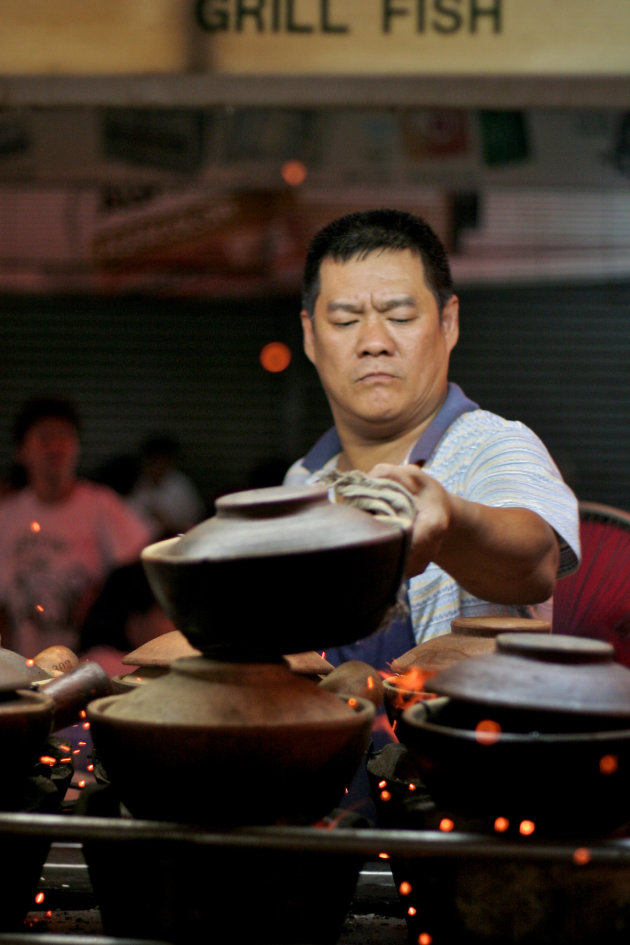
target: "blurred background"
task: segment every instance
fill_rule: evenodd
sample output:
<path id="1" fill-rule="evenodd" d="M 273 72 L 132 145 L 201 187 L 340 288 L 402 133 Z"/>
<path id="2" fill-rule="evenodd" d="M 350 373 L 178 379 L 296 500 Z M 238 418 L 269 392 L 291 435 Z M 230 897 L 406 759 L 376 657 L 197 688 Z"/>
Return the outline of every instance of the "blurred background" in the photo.
<path id="1" fill-rule="evenodd" d="M 33 49 L 22 43 L 22 65 L 0 48 L 0 323 L 2 346 L 0 381 L 0 469 L 9 477 L 12 459 L 10 425 L 17 407 L 30 395 L 53 392 L 74 400 L 83 417 L 81 471 L 125 490 L 125 465 L 148 435 L 168 432 L 181 446 L 179 460 L 209 505 L 220 493 L 280 482 L 284 471 L 331 422 L 316 375 L 301 351 L 299 277 L 306 244 L 319 225 L 346 211 L 390 204 L 424 215 L 448 246 L 461 307 L 461 338 L 452 362 L 452 378 L 484 407 L 528 424 L 542 437 L 580 498 L 628 508 L 630 342 L 630 97 L 627 77 L 513 76 L 432 77 L 423 84 L 406 73 L 398 82 L 380 65 L 381 76 L 334 78 L 334 69 L 303 77 L 269 63 L 249 78 L 223 64 L 220 76 L 206 75 L 200 43 L 206 40 L 212 4 L 161 3 L 153 7 L 154 39 L 170 17 L 188 17 L 185 69 L 154 42 L 151 55 L 163 57 L 163 70 L 138 53 L 136 74 L 125 61 L 90 62 L 90 50 L 60 42 L 67 23 L 45 24 L 40 10 L 41 37 Z M 86 35 L 98 46 L 87 17 L 100 7 L 92 0 L 82 6 Z M 27 37 L 21 6 L 10 2 L 6 8 Z M 133 46 L 133 32 L 110 23 Z"/>

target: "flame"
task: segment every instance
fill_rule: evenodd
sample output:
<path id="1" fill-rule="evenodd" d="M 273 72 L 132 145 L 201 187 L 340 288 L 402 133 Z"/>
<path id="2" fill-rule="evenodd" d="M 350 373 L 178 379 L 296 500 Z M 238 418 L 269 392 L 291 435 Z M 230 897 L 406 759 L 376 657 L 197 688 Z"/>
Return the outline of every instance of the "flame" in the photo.
<path id="1" fill-rule="evenodd" d="M 589 863 L 591 859 L 591 853 L 589 849 L 584 847 L 575 849 L 573 856 L 573 860 L 574 864 L 579 865 L 585 865 Z"/>
<path id="2" fill-rule="evenodd" d="M 398 890 L 399 894 L 404 896 L 409 895 L 412 891 L 412 885 L 407 881 L 403 881 L 400 885 Z"/>
<path id="3" fill-rule="evenodd" d="M 614 755 L 605 755 L 600 758 L 599 766 L 600 774 L 609 775 L 617 772 L 618 768 L 618 757 Z"/>
<path id="4" fill-rule="evenodd" d="M 39 533 L 41 531 L 41 527 L 40 523 L 36 521 L 32 521 L 30 524 L 30 528 L 31 532 L 35 533 Z"/>
<path id="5" fill-rule="evenodd" d="M 525 820 L 520 823 L 519 827 L 519 831 L 521 835 L 525 836 L 529 836 L 533 834 L 535 830 L 535 823 L 529 820 Z"/>
<path id="6" fill-rule="evenodd" d="M 45 897 L 44 893 L 40 891 L 36 895 L 34 899 L 35 903 L 40 904 L 44 901 Z"/>
<path id="7" fill-rule="evenodd" d="M 417 666 L 412 666 L 404 674 L 388 676 L 384 677 L 397 691 L 392 700 L 393 708 L 401 710 L 427 698 L 434 698 L 435 694 L 426 691 L 425 687 L 426 681 L 436 672 L 425 670 Z"/>
<path id="8" fill-rule="evenodd" d="M 500 833 L 507 831 L 509 827 L 509 819 L 502 817 L 497 817 L 494 823 L 494 830 Z"/>
<path id="9" fill-rule="evenodd" d="M 479 721 L 475 729 L 475 737 L 478 744 L 486 746 L 496 744 L 500 739 L 502 730 L 500 724 L 493 720 L 487 719 Z"/>
<path id="10" fill-rule="evenodd" d="M 443 832 L 451 832 L 454 828 L 454 822 L 450 818 L 442 818 L 439 824 L 439 830 Z"/>

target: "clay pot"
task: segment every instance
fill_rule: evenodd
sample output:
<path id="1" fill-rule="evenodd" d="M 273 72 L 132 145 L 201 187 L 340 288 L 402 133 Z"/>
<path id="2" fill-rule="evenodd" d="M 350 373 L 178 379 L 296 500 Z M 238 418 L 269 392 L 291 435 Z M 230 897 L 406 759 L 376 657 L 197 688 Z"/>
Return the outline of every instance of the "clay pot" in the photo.
<path id="1" fill-rule="evenodd" d="M 349 660 L 339 665 L 323 678 L 319 684 L 321 688 L 347 697 L 356 696 L 367 699 L 373 703 L 377 710 L 383 705 L 383 682 L 380 674 L 367 663 L 357 660 Z"/>
<path id="2" fill-rule="evenodd" d="M 495 648 L 496 637 L 500 634 L 508 632 L 551 633 L 551 625 L 548 621 L 497 615 L 490 616 L 458 618 L 451 621 L 451 632 L 431 639 L 421 643 L 393 661 L 391 665 L 394 673 L 402 675 L 412 668 L 417 668 L 428 674 L 439 672 L 459 661 L 493 652 Z"/>
<path id="3" fill-rule="evenodd" d="M 159 677 L 168 672 L 172 663 L 176 659 L 201 655 L 200 651 L 191 646 L 183 634 L 176 630 L 163 634 L 148 641 L 124 657 L 121 662 L 136 667 L 131 673 L 117 675 L 112 679 L 113 691 L 117 693 L 127 692 Z M 316 679 L 331 672 L 333 666 L 314 650 L 306 653 L 286 654 L 284 660 L 292 671 Z"/>
<path id="4" fill-rule="evenodd" d="M 314 650 L 355 641 L 375 630 L 396 598 L 403 578 L 409 533 L 398 524 L 379 519 L 349 504 L 329 502 L 326 487 L 307 486 L 298 488 L 276 487 L 242 492 L 220 498 L 216 504 L 216 516 L 195 527 L 184 536 L 152 544 L 142 552 L 142 560 L 150 584 L 166 615 L 201 653 L 227 659 L 274 661 L 283 653 Z"/>
<path id="5" fill-rule="evenodd" d="M 507 634 L 497 637 L 495 653 L 460 662 L 431 678 L 431 687 L 441 697 L 405 710 L 400 719 L 396 734 L 409 751 L 437 806 L 465 816 L 486 818 L 491 825 L 498 816 L 514 821 L 531 820 L 545 834 L 602 834 L 630 823 L 630 670 L 614 661 L 614 648 L 599 641 L 555 635 Z"/>
<path id="6" fill-rule="evenodd" d="M 355 697 L 352 708 L 347 701 L 319 688 L 312 681 L 290 671 L 285 664 L 226 663 L 198 657 L 174 661 L 168 674 L 127 694 L 96 700 L 87 709 L 96 750 L 125 807 L 136 817 L 220 825 L 253 823 L 312 822 L 334 809 L 359 764 L 369 740 L 374 708 L 370 702 Z"/>
<path id="7" fill-rule="evenodd" d="M 0 740 L 4 761 L 2 778 L 0 778 L 0 810 L 18 810 L 23 802 L 23 793 L 26 779 L 31 773 L 47 737 L 50 733 L 55 708 L 53 700 L 42 692 L 27 690 L 18 690 L 14 692 L 3 691 L 0 700 Z"/>
<path id="8" fill-rule="evenodd" d="M 401 714 L 406 709 L 419 702 L 437 698 L 436 694 L 430 691 L 429 675 L 412 668 L 403 675 L 394 675 L 387 677 L 383 680 L 383 700 L 387 716 L 394 731 L 396 731 Z"/>

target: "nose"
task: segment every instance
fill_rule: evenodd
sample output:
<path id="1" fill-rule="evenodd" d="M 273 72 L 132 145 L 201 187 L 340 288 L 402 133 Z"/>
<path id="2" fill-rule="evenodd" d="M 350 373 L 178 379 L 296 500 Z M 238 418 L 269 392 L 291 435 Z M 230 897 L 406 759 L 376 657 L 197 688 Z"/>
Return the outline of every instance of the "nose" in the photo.
<path id="1" fill-rule="evenodd" d="M 386 324 L 380 317 L 376 316 L 367 318 L 362 322 L 357 341 L 357 351 L 360 356 L 373 356 L 390 355 L 394 353 L 395 346 Z"/>

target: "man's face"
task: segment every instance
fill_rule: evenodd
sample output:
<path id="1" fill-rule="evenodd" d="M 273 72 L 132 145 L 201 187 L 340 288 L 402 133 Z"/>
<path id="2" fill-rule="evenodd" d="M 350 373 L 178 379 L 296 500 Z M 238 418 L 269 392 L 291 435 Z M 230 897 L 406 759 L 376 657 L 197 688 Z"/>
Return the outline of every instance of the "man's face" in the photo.
<path id="1" fill-rule="evenodd" d="M 79 450 L 78 435 L 73 424 L 62 418 L 48 417 L 38 421 L 29 428 L 18 450 L 18 459 L 26 469 L 28 479 L 30 483 L 42 483 L 66 485 L 74 479 Z"/>
<path id="2" fill-rule="evenodd" d="M 312 321 L 306 312 L 302 313 L 305 352 L 317 369 L 340 434 L 349 432 L 368 440 L 394 437 L 409 432 L 430 417 L 439 407 L 445 397 L 449 357 L 458 337 L 458 299 L 453 295 L 444 307 L 441 320 L 436 298 L 426 285 L 422 260 L 409 250 L 373 252 L 361 259 L 355 257 L 346 262 L 323 259 L 320 271 L 320 289 Z"/>

